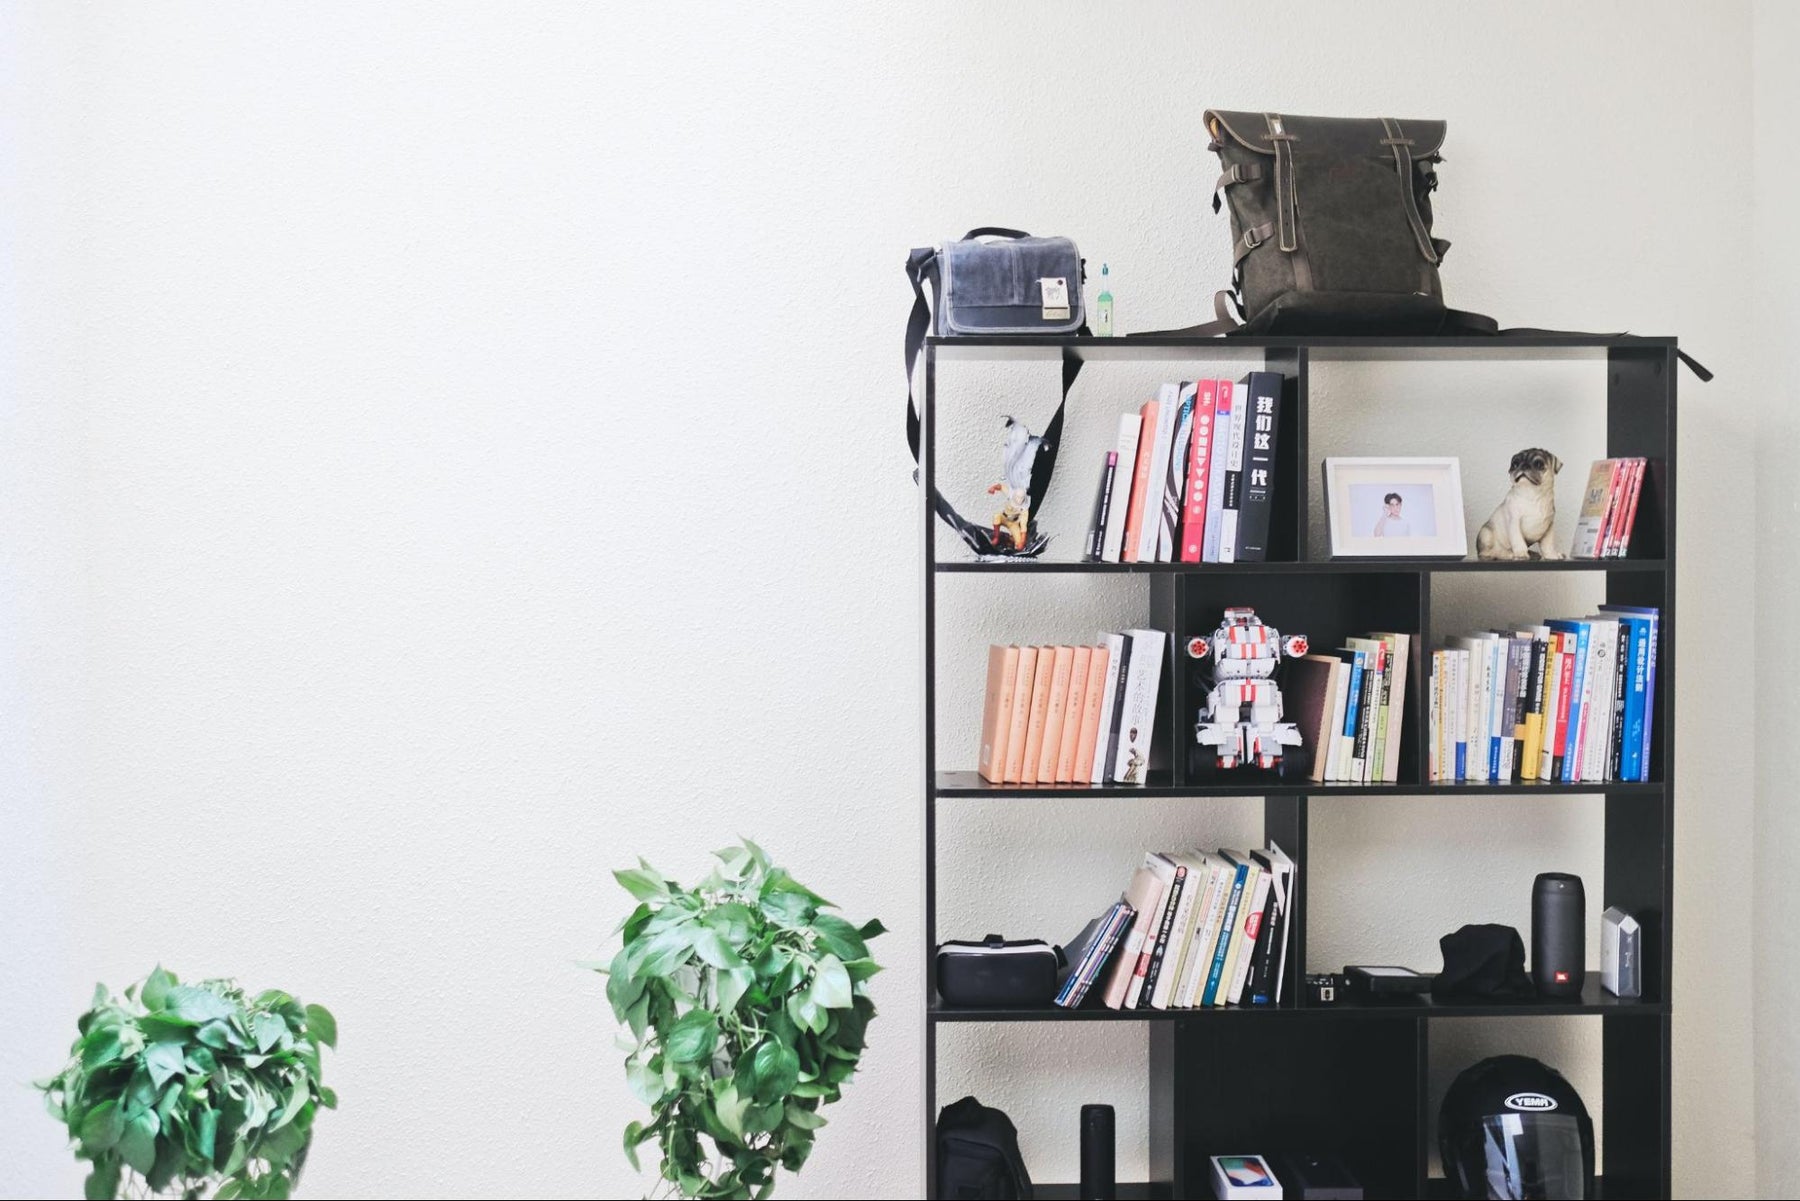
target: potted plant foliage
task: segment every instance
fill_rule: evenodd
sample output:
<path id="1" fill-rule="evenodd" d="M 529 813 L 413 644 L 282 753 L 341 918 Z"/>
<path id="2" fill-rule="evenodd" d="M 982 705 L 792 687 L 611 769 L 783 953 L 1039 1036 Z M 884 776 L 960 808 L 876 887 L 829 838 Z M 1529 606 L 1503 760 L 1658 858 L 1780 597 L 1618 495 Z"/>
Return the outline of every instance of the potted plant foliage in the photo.
<path id="1" fill-rule="evenodd" d="M 288 1198 L 299 1179 L 318 1109 L 336 1107 L 336 1095 L 320 1083 L 322 1046 L 336 1046 L 336 1021 L 322 1005 L 302 1005 L 287 993 L 271 990 L 250 998 L 231 981 L 213 980 L 185 986 L 161 967 L 117 998 L 103 985 L 97 987 L 91 1008 L 79 1018 L 72 1062 L 58 1075 L 40 1083 L 52 1114 L 66 1125 L 78 1157 L 93 1163 L 85 1194 L 91 1200 L 143 1193 L 218 1198 Z"/>
<path id="2" fill-rule="evenodd" d="M 870 957 L 866 941 L 885 931 L 877 920 L 858 927 L 826 909 L 836 908 L 772 864 L 761 848 L 746 840 L 715 854 L 720 863 L 691 890 L 667 879 L 640 859 L 640 868 L 615 872 L 616 878 L 640 903 L 623 923 L 623 946 L 606 969 L 608 996 L 617 1019 L 630 1029 L 627 1084 L 652 1111 L 649 1122 L 631 1122 L 624 1133 L 624 1150 L 635 1168 L 639 1145 L 655 1141 L 661 1152 L 660 1176 L 687 1198 L 767 1198 L 773 1191 L 776 1169 L 800 1170 L 825 1119 L 818 1111 L 836 1098 L 859 1064 L 874 1009 L 865 984 L 880 968 Z"/>

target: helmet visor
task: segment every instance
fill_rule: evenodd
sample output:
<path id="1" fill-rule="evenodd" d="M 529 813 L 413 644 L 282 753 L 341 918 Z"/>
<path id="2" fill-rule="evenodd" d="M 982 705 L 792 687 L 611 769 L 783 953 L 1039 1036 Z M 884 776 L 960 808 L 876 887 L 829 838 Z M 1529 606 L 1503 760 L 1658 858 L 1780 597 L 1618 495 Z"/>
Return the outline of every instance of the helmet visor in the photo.
<path id="1" fill-rule="evenodd" d="M 1574 1117 L 1562 1114 L 1510 1113 L 1491 1115 L 1482 1120 L 1482 1138 L 1487 1198 L 1523 1201 L 1557 1201 L 1584 1198 L 1586 1174 L 1579 1124 Z"/>

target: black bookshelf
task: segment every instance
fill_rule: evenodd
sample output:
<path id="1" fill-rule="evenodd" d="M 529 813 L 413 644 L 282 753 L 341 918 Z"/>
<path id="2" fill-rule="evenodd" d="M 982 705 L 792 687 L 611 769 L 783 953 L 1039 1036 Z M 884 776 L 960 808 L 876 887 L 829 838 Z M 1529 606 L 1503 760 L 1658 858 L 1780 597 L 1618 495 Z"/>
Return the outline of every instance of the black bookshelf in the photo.
<path id="1" fill-rule="evenodd" d="M 939 359 L 1209 362 L 1278 371 L 1286 377 L 1270 563 L 1221 565 L 936 561 L 935 516 L 922 504 L 925 539 L 925 1063 L 926 1193 L 935 1197 L 938 1031 L 945 1023 L 1142 1023 L 1149 1043 L 1150 1181 L 1121 1184 L 1121 1197 L 1208 1196 L 1207 1157 L 1211 1154 L 1303 1148 L 1337 1151 L 1359 1172 L 1368 1196 L 1421 1198 L 1445 1196 L 1443 1180 L 1428 1177 L 1429 1047 L 1436 1023 L 1466 1018 L 1583 1017 L 1602 1023 L 1603 1084 L 1598 1109 L 1605 1158 L 1604 1196 L 1667 1197 L 1671 1191 L 1671 1042 L 1675 645 L 1676 339 L 1659 337 L 1543 335 L 1499 338 L 930 338 L 924 355 L 922 495 L 936 486 L 936 367 Z M 1413 656 L 1398 784 L 1322 785 L 1255 772 L 1218 772 L 1182 738 L 1200 699 L 1176 655 L 1187 636 L 1212 630 L 1225 604 L 1247 604 L 1326 647 L 1365 629 L 1417 630 L 1421 652 L 1430 647 L 1432 581 L 1446 575 L 1539 577 L 1570 572 L 1596 573 L 1608 602 L 1662 610 L 1649 783 L 1430 784 L 1424 782 L 1426 653 Z M 938 809 L 974 800 L 1027 806 L 1062 797 L 1114 805 L 1140 797 L 1207 803 L 1222 797 L 1262 797 L 1265 835 L 1278 841 L 1300 867 L 1285 994 L 1277 1006 L 1119 1013 L 1100 1008 L 965 1009 L 942 1004 L 932 974 L 937 930 Z M 1306 1005 L 1295 982 L 1306 963 L 1309 812 L 1345 797 L 1513 798 L 1579 795 L 1600 795 L 1604 805 L 1603 881 L 1589 881 L 1589 906 L 1620 905 L 1644 925 L 1644 997 L 1626 1001 L 1602 992 L 1593 976 L 1581 997 L 1552 1002 Z M 1576 361 L 1606 364 L 1606 455 L 1650 457 L 1666 464 L 1658 491 L 1643 496 L 1629 558 L 1515 563 L 1425 560 L 1308 561 L 1310 493 L 1320 485 L 1308 448 L 1308 372 L 1314 361 Z M 939 576 L 962 573 L 1148 575 L 1150 599 L 1144 622 L 1172 632 L 1158 719 L 1160 748 L 1143 787 L 994 787 L 958 762 L 941 768 L 937 754 L 937 608 Z M 1255 1076 L 1255 1091 L 1209 1089 L 1204 1081 Z M 1075 1196 L 1073 1185 L 1048 1185 L 1041 1196 Z"/>

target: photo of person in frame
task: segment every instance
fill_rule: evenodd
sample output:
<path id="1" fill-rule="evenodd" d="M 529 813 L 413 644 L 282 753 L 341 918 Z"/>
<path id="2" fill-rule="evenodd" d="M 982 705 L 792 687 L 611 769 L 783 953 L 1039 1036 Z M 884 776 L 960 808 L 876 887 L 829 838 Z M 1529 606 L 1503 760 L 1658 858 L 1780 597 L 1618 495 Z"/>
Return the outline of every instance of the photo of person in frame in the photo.
<path id="1" fill-rule="evenodd" d="M 1352 484 L 1349 488 L 1353 529 L 1366 536 L 1387 539 L 1431 538 L 1437 535 L 1436 502 L 1433 485 L 1427 484 Z"/>

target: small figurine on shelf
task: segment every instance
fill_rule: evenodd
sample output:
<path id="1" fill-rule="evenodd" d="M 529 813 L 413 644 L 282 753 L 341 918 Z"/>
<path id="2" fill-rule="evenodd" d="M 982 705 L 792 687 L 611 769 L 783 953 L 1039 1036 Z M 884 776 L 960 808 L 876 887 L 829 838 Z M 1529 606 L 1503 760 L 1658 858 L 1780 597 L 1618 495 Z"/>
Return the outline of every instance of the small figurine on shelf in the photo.
<path id="1" fill-rule="evenodd" d="M 1216 747 L 1218 767 L 1226 769 L 1253 764 L 1266 769 L 1280 766 L 1284 746 L 1299 746 L 1303 741 L 1296 724 L 1283 721 L 1282 695 L 1273 678 L 1283 656 L 1305 656 L 1309 644 L 1303 634 L 1283 638 L 1278 629 L 1265 625 L 1249 607 L 1226 608 L 1221 626 L 1210 636 L 1190 638 L 1186 649 L 1193 660 L 1211 659 L 1211 678 L 1196 727 L 1198 745 Z"/>
<path id="2" fill-rule="evenodd" d="M 1544 448 L 1527 448 L 1513 455 L 1509 465 L 1510 488 L 1486 524 L 1479 530 L 1476 542 L 1479 560 L 1524 560 L 1535 557 L 1550 560 L 1565 558 L 1558 546 L 1555 528 L 1555 480 L 1561 466 L 1560 458 Z"/>
<path id="3" fill-rule="evenodd" d="M 991 530 L 991 549 L 987 553 L 1002 555 L 1034 555 L 1040 553 L 1048 539 L 1034 530 L 1030 491 L 1033 469 L 1043 445 L 1043 437 L 1032 435 L 1024 424 L 1009 416 L 1004 419 L 1007 432 L 1003 450 L 1002 481 L 990 486 L 987 493 L 1004 495 L 1003 507 L 993 518 Z"/>

